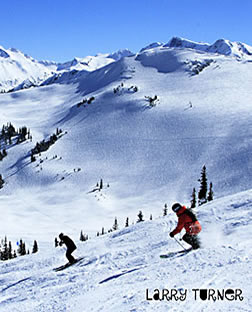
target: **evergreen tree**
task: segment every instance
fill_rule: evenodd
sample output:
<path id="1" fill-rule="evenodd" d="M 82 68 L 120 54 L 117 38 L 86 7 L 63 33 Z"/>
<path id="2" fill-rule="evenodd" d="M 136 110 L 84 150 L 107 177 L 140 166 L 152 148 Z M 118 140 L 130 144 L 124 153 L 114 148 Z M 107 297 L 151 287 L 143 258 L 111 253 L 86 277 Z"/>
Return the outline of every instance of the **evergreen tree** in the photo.
<path id="1" fill-rule="evenodd" d="M 26 255 L 26 249 L 25 244 L 22 240 L 21 238 L 19 244 L 18 252 L 20 255 L 21 256 Z"/>
<path id="2" fill-rule="evenodd" d="M 99 190 L 103 189 L 103 180 L 101 178 L 100 183 L 99 189 L 101 189 Z"/>
<path id="3" fill-rule="evenodd" d="M 5 236 L 4 244 L 3 245 L 2 260 L 6 260 L 10 259 L 8 257 L 8 248 L 7 237 Z"/>
<path id="4" fill-rule="evenodd" d="M 85 241 L 85 237 L 82 230 L 81 229 L 80 237 L 80 241 Z"/>
<path id="5" fill-rule="evenodd" d="M 130 226 L 129 225 L 129 218 L 127 216 L 125 226 L 126 227 Z"/>
<path id="6" fill-rule="evenodd" d="M 200 189 L 198 195 L 198 201 L 199 205 L 201 205 L 207 202 L 207 181 L 206 170 L 206 166 L 204 165 L 201 172 L 201 179 L 199 180 L 200 184 Z"/>
<path id="7" fill-rule="evenodd" d="M 150 216 L 150 220 L 154 219 L 152 217 L 152 213 Z"/>
<path id="8" fill-rule="evenodd" d="M 105 233 L 104 227 L 102 227 L 102 230 L 101 235 L 104 235 Z"/>
<path id="9" fill-rule="evenodd" d="M 138 218 L 137 223 L 142 222 L 144 221 L 143 216 L 143 214 L 141 210 L 140 210 L 137 216 L 138 216 Z"/>
<path id="10" fill-rule="evenodd" d="M 13 257 L 12 250 L 12 246 L 11 241 L 9 241 L 8 254 L 8 259 L 12 259 Z"/>
<path id="11" fill-rule="evenodd" d="M 38 252 L 38 245 L 36 240 L 34 240 L 33 249 L 32 248 L 32 253 L 34 253 Z"/>
<path id="12" fill-rule="evenodd" d="M 0 175 L 0 189 L 3 188 L 3 184 L 5 183 L 4 178 L 3 180 L 1 173 Z"/>
<path id="13" fill-rule="evenodd" d="M 114 224 L 112 228 L 114 231 L 117 230 L 118 230 L 118 222 L 116 216 L 115 219 Z"/>
<path id="14" fill-rule="evenodd" d="M 24 241 L 22 251 L 22 253 L 21 255 L 26 255 L 27 254 L 26 250 L 26 246 Z"/>
<path id="15" fill-rule="evenodd" d="M 194 187 L 193 190 L 191 198 L 191 208 L 195 208 L 196 206 L 196 190 Z"/>
<path id="16" fill-rule="evenodd" d="M 168 208 L 166 203 L 165 203 L 163 211 L 163 216 L 166 216 L 167 214 Z"/>
<path id="17" fill-rule="evenodd" d="M 213 188 L 212 182 L 210 182 L 210 186 L 208 195 L 207 199 L 208 201 L 212 201 L 213 199 L 213 192 L 212 188 Z"/>
<path id="18" fill-rule="evenodd" d="M 31 157 L 31 162 L 35 162 L 36 160 L 36 158 L 32 152 Z"/>

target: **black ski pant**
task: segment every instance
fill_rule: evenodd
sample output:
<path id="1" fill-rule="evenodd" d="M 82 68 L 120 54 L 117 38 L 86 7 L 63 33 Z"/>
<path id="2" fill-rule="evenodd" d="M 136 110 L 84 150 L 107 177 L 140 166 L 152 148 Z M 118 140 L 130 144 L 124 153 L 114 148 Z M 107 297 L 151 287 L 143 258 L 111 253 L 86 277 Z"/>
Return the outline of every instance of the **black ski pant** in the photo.
<path id="1" fill-rule="evenodd" d="M 193 249 L 196 249 L 200 248 L 200 243 L 199 239 L 197 235 L 191 235 L 187 233 L 186 232 L 182 238 L 185 242 L 192 246 Z"/>
<path id="2" fill-rule="evenodd" d="M 66 252 L 66 258 L 68 259 L 69 263 L 73 263 L 75 260 L 75 258 L 71 255 L 72 253 L 76 248 L 71 247 L 73 248 L 68 248 Z"/>

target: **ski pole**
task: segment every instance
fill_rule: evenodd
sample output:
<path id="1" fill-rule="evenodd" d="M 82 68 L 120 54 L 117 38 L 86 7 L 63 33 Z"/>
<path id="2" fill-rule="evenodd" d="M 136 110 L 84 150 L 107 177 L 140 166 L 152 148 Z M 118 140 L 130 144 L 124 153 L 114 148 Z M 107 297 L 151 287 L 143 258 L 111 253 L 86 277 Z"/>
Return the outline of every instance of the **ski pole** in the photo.
<path id="1" fill-rule="evenodd" d="M 185 248 L 184 247 L 174 236 L 175 241 L 185 250 L 187 249 Z"/>

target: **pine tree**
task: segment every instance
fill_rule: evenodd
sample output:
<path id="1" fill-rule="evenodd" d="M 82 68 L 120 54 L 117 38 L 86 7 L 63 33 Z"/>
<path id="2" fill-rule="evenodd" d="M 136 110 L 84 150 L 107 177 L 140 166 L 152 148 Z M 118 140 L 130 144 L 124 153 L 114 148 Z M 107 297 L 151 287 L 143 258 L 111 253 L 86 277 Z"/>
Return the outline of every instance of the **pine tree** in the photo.
<path id="1" fill-rule="evenodd" d="M 85 237 L 82 230 L 81 229 L 80 237 L 80 241 L 85 241 Z"/>
<path id="2" fill-rule="evenodd" d="M 38 245 L 36 240 L 34 240 L 33 249 L 32 248 L 32 253 L 34 253 L 38 252 Z"/>
<path id="3" fill-rule="evenodd" d="M 2 260 L 6 260 L 10 259 L 8 257 L 8 250 L 7 237 L 5 236 L 4 244 L 3 245 Z"/>
<path id="4" fill-rule="evenodd" d="M 104 235 L 105 233 L 104 227 L 102 227 L 101 235 Z"/>
<path id="5" fill-rule="evenodd" d="M 101 189 L 99 190 L 103 189 L 103 180 L 101 178 L 100 183 L 99 189 Z"/>
<path id="6" fill-rule="evenodd" d="M 115 219 L 114 224 L 112 228 L 114 231 L 117 230 L 118 230 L 118 222 L 116 216 Z"/>
<path id="7" fill-rule="evenodd" d="M 210 186 L 208 195 L 207 199 L 208 201 L 212 201 L 213 199 L 213 192 L 212 188 L 213 188 L 212 182 L 210 182 Z"/>
<path id="8" fill-rule="evenodd" d="M 129 225 L 129 218 L 127 216 L 125 226 L 126 227 L 130 226 Z"/>
<path id="9" fill-rule="evenodd" d="M 204 165 L 201 172 L 201 179 L 199 180 L 200 184 L 200 189 L 198 195 L 198 201 L 199 205 L 201 205 L 207 202 L 207 181 L 206 170 L 206 166 Z"/>
<path id="10" fill-rule="evenodd" d="M 163 211 L 163 216 L 166 216 L 167 214 L 168 208 L 166 203 L 165 203 Z"/>
<path id="11" fill-rule="evenodd" d="M 35 162 L 36 160 L 36 158 L 32 152 L 31 154 L 31 162 Z"/>
<path id="12" fill-rule="evenodd" d="M 196 206 L 196 190 L 194 187 L 193 190 L 191 198 L 192 198 L 191 201 L 191 208 L 195 208 Z"/>
<path id="13" fill-rule="evenodd" d="M 140 209 L 138 216 L 137 214 L 138 218 L 137 223 L 142 222 L 144 221 L 143 216 L 143 214 L 141 210 Z"/>
<path id="14" fill-rule="evenodd" d="M 1 173 L 0 175 L 0 189 L 3 188 L 3 184 L 5 183 L 4 178 L 3 180 Z"/>
<path id="15" fill-rule="evenodd" d="M 24 244 L 21 238 L 19 244 L 18 252 L 20 255 L 21 256 L 26 255 L 26 251 L 25 242 Z"/>
<path id="16" fill-rule="evenodd" d="M 150 216 L 150 220 L 154 219 L 152 217 L 152 213 Z"/>
<path id="17" fill-rule="evenodd" d="M 12 259 L 13 257 L 12 250 L 12 246 L 11 241 L 9 241 L 8 254 L 8 259 Z"/>
<path id="18" fill-rule="evenodd" d="M 22 253 L 21 255 L 26 255 L 27 254 L 26 250 L 26 246 L 24 241 L 22 251 Z"/>

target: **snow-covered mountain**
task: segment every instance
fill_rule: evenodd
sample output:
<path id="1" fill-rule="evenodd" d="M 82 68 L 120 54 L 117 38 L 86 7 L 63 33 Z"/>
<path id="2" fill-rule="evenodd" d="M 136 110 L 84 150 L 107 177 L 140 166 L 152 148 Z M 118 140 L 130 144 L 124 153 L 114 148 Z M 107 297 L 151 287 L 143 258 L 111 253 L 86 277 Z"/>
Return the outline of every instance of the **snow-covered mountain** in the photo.
<path id="1" fill-rule="evenodd" d="M 244 55 L 226 54 L 223 49 L 217 51 L 206 44 L 191 45 L 189 40 L 173 39 L 167 44 L 153 43 L 136 54 L 120 58 L 103 56 L 108 62 L 89 71 L 85 68 L 70 68 L 84 61 L 77 60 L 46 79 L 39 87 L 4 94 L 0 94 L 0 126 L 11 123 L 17 130 L 26 126 L 30 133 L 23 142 L 20 138 L 21 129 L 10 140 L 2 136 L 0 141 L 2 156 L 4 147 L 7 153 L 0 162 L 0 173 L 5 182 L 0 190 L 1 238 L 5 235 L 14 242 L 22 238 L 30 245 L 37 238 L 40 248 L 39 254 L 0 263 L 1 271 L 0 280 L 4 283 L 1 287 L 0 311 L 12 311 L 20 303 L 20 311 L 83 311 L 81 302 L 85 301 L 95 311 L 167 311 L 167 302 L 148 302 L 145 297 L 146 288 L 176 288 L 242 288 L 245 300 L 241 302 L 219 302 L 215 304 L 216 311 L 234 311 L 238 307 L 248 312 L 251 302 L 248 293 L 251 289 L 242 277 L 251 273 L 250 249 L 251 219 L 251 151 L 252 147 L 251 132 L 252 75 L 250 54 L 251 48 L 245 45 Z M 207 169 L 208 184 L 213 183 L 214 201 L 198 208 L 199 216 L 203 226 L 202 237 L 204 249 L 185 255 L 186 261 L 178 258 L 164 266 L 160 261 L 159 254 L 172 249 L 177 249 L 176 242 L 168 237 L 169 230 L 175 225 L 175 216 L 170 211 L 166 218 L 161 218 L 163 206 L 166 202 L 169 208 L 176 200 L 189 205 L 193 188 L 199 189 L 199 180 L 203 164 Z M 63 262 L 63 251 L 53 248 L 53 239 L 61 232 L 68 234 L 77 242 L 81 229 L 90 236 L 91 240 L 84 244 L 78 244 L 77 255 L 86 257 L 83 262 L 62 273 L 53 274 L 52 268 Z M 133 223 L 140 209 L 147 221 L 152 214 L 154 220 L 124 228 L 126 217 Z M 187 311 L 209 311 L 212 305 L 205 306 L 201 301 L 195 303 L 190 298 Z M 112 226 L 116 216 L 120 230 L 107 236 L 96 238 L 96 231 L 108 231 Z M 184 305 L 172 302 L 172 311 L 184 311 Z M 36 146 L 42 146 L 42 151 L 31 155 Z"/>
<path id="2" fill-rule="evenodd" d="M 16 49 L 5 49 L 0 46 L 0 92 L 6 92 L 12 90 L 16 91 L 33 86 L 36 86 L 40 84 L 49 77 L 66 71 L 79 70 L 93 71 L 110 63 L 118 60 L 123 57 L 131 55 L 133 53 L 126 49 L 115 52 L 111 54 L 101 54 L 94 56 L 88 56 L 84 58 L 75 58 L 71 61 L 62 64 L 51 61 L 38 61 Z"/>
<path id="3" fill-rule="evenodd" d="M 28 80 L 34 83 L 38 84 L 44 80 L 49 76 L 56 70 L 57 66 L 54 62 L 39 62 L 29 56 L 24 54 L 18 50 L 14 49 L 9 49 L 7 50 L 0 46 L 0 92 L 7 91 L 15 87 L 19 84 L 26 80 Z"/>
<path id="4" fill-rule="evenodd" d="M 185 49 L 183 48 L 192 49 L 198 51 L 210 52 L 213 53 L 236 57 L 236 58 L 241 59 L 245 59 L 252 60 L 252 47 L 244 43 L 238 42 L 231 42 L 230 40 L 220 39 L 216 41 L 216 42 L 212 44 L 195 42 L 190 40 L 178 37 L 173 37 L 168 43 L 164 44 L 157 42 L 158 43 L 153 43 L 142 49 L 141 52 L 147 50 L 158 47 L 163 47 L 178 48 Z"/>

